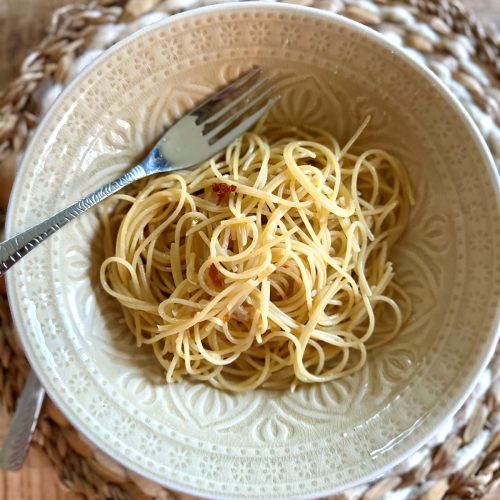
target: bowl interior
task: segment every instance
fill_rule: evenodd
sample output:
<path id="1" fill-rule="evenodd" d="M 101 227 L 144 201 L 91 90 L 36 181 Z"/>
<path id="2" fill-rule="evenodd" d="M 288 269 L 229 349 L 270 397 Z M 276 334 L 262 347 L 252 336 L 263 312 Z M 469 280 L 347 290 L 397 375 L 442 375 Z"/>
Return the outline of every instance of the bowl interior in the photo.
<path id="1" fill-rule="evenodd" d="M 328 128 L 344 143 L 368 114 L 373 118 L 359 143 L 383 148 L 403 159 L 410 173 L 417 200 L 407 232 L 392 255 L 398 279 L 412 297 L 415 313 L 401 335 L 390 344 L 372 353 L 364 370 L 335 382 L 298 388 L 294 393 L 260 390 L 236 396 L 189 380 L 167 387 L 150 351 L 137 349 L 123 322 L 119 306 L 100 289 L 98 277 L 102 253 L 98 216 L 95 210 L 75 221 L 22 261 L 9 277 L 9 290 L 18 329 L 29 358 L 51 394 L 78 427 L 112 455 L 139 472 L 173 487 L 212 496 L 272 497 L 314 495 L 365 479 L 407 454 L 460 404 L 489 354 L 495 338 L 495 303 L 499 282 L 495 258 L 498 223 L 497 190 L 483 147 L 455 104 L 429 76 L 367 30 L 333 16 L 294 7 L 245 5 L 203 10 L 153 26 L 112 49 L 81 76 L 55 105 L 29 150 L 17 182 L 9 215 L 11 232 L 37 222 L 114 177 L 140 157 L 170 123 L 205 96 L 256 63 L 276 79 L 282 98 L 272 113 L 277 120 L 297 125 L 311 124 Z"/>

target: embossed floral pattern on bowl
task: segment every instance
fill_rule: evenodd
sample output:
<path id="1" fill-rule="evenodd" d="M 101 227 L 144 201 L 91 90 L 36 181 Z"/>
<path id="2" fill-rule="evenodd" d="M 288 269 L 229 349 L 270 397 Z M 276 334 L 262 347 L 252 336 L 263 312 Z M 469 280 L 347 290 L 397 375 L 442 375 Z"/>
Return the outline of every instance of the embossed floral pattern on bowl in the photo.
<path id="1" fill-rule="evenodd" d="M 13 314 L 27 355 L 51 395 L 78 428 L 106 451 L 132 469 L 166 485 L 204 496 L 258 498 L 311 497 L 371 478 L 418 447 L 463 400 L 490 354 L 496 338 L 496 299 L 500 287 L 498 185 L 485 149 L 469 120 L 432 77 L 369 30 L 330 14 L 284 5 L 242 5 L 210 8 L 178 16 L 146 29 L 117 45 L 77 78 L 52 109 L 31 144 L 17 180 L 8 221 L 9 232 L 26 227 L 120 173 L 161 133 L 165 126 L 206 95 L 257 62 L 274 78 L 283 98 L 272 114 L 288 123 L 321 125 L 330 129 L 344 142 L 368 113 L 374 117 L 362 140 L 365 144 L 384 147 L 402 158 L 408 166 L 417 197 L 408 231 L 392 256 L 399 281 L 413 298 L 414 315 L 398 340 L 372 353 L 364 370 L 333 383 L 303 387 L 294 392 L 257 391 L 247 394 L 231 394 L 187 381 L 167 387 L 148 350 L 138 350 L 124 325 L 119 308 L 98 286 L 98 269 L 102 256 L 97 211 L 86 214 L 50 239 L 11 271 L 8 282 Z"/>

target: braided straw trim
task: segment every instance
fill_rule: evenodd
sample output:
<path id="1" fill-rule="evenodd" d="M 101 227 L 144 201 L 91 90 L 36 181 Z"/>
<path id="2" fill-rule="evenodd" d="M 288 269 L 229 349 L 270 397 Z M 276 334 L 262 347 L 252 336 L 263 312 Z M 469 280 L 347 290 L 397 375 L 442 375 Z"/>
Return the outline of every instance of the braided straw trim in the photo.
<path id="1" fill-rule="evenodd" d="M 14 80 L 0 96 L 0 207 L 6 207 L 14 173 L 18 153 L 22 151 L 27 141 L 29 131 L 37 125 L 39 111 L 34 104 L 34 95 L 45 82 L 63 82 L 68 70 L 74 59 L 83 50 L 99 25 L 117 22 L 124 10 L 119 5 L 123 4 L 123 0 L 94 0 L 87 4 L 67 5 L 55 11 L 47 35 L 36 49 L 25 58 L 22 64 L 20 76 Z"/>
<path id="2" fill-rule="evenodd" d="M 408 3 L 415 6 L 421 11 L 436 16 L 444 21 L 454 32 L 464 34 L 473 44 L 478 58 L 489 66 L 496 77 L 500 78 L 500 48 L 498 39 L 499 35 L 493 31 L 487 30 L 461 2 L 452 0 L 437 0 L 433 1 L 423 0 L 409 0 Z"/>
<path id="3" fill-rule="evenodd" d="M 404 0 L 397 2 L 385 0 L 299 0 L 300 3 L 339 13 L 373 27 L 410 47 L 414 56 L 428 63 L 433 70 L 456 91 L 462 92 L 468 108 L 496 156 L 500 159 L 500 116 L 498 87 L 500 48 L 494 34 L 489 33 L 475 21 L 459 2 L 444 0 Z M 500 352 L 492 362 L 475 391 L 445 431 L 410 459 L 378 481 L 335 495 L 332 499 L 378 499 L 389 493 L 431 500 L 443 498 L 500 498 Z M 20 75 L 0 97 L 0 206 L 5 206 L 18 157 L 22 153 L 30 131 L 36 126 L 41 110 L 37 102 L 40 89 L 48 82 L 61 86 L 66 84 L 74 61 L 86 50 L 93 37 L 102 26 L 136 19 L 152 8 L 169 14 L 178 11 L 182 2 L 170 0 L 161 3 L 157 0 L 100 0 L 95 0 L 86 5 L 69 5 L 55 11 L 47 37 L 24 61 Z M 187 496 L 171 492 L 128 471 L 96 449 L 74 429 L 52 402 L 46 399 L 33 444 L 45 450 L 58 472 L 63 486 L 88 498 L 133 499 L 181 499 Z M 0 280 L 0 389 L 2 401 L 9 413 L 13 411 L 28 370 L 28 365 L 14 334 L 3 285 Z M 201 1 L 189 1 L 189 8 L 201 5 Z M 483 63 L 485 71 L 472 60 L 474 56 Z M 3 227 L 3 214 L 0 210 L 0 227 Z"/>

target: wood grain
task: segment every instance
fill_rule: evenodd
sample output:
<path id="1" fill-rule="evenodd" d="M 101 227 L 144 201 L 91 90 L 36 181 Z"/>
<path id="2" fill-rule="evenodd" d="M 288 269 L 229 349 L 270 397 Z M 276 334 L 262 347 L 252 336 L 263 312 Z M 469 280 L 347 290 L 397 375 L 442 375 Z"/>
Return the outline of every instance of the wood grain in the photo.
<path id="1" fill-rule="evenodd" d="M 52 465 L 46 455 L 39 449 L 32 447 L 22 470 L 18 472 L 4 472 L 0 473 L 0 500 L 76 500 L 82 498 L 67 491 L 58 480 Z M 2 442 L 9 425 L 10 419 L 3 409 L 0 409 L 0 438 Z"/>
<path id="2" fill-rule="evenodd" d="M 36 45 L 37 41 L 43 37 L 47 25 L 50 21 L 51 13 L 57 8 L 72 1 L 70 0 L 0 0 L 0 89 L 18 74 L 18 68 L 27 51 Z M 9 29 L 4 28 L 9 23 Z"/>
<path id="3" fill-rule="evenodd" d="M 27 460 L 22 470 L 18 472 L 0 472 L 0 500 L 76 500 L 81 498 L 68 491 L 58 480 L 57 475 L 48 458 L 39 449 L 31 448 Z M 35 44 L 37 37 L 41 37 L 43 32 L 43 25 L 49 20 L 51 10 L 55 7 L 69 2 L 69 0 L 8 0 L 4 3 L 0 0 L 0 25 L 8 20 L 17 19 L 19 37 L 15 42 L 15 59 L 20 61 L 22 53 Z M 500 0 L 462 0 L 483 22 L 495 25 L 500 30 Z M 15 73 L 11 52 L 6 61 L 7 51 L 2 51 L 0 65 L 0 88 Z M 9 417 L 0 408 L 0 440 L 4 437 L 10 421 Z M 500 498 L 500 487 L 487 496 L 487 500 Z M 31 17 L 25 14 L 31 12 Z"/>

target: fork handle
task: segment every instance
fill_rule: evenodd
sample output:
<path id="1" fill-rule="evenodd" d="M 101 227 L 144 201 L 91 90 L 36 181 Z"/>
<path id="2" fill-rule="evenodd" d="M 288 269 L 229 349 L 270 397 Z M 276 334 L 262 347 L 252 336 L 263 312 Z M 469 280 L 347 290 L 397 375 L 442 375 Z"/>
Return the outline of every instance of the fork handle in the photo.
<path id="1" fill-rule="evenodd" d="M 16 410 L 3 444 L 0 450 L 0 469 L 12 470 L 16 470 L 20 469 L 24 461 L 30 445 L 33 433 L 34 433 L 43 401 L 45 392 L 33 371 L 31 371 L 28 376 L 21 395 L 17 402 Z"/>
<path id="2" fill-rule="evenodd" d="M 75 218 L 98 203 L 121 189 L 127 185 L 145 176 L 146 172 L 142 165 L 137 165 L 122 176 L 115 180 L 105 185 L 81 199 L 69 207 L 60 211 L 44 221 L 5 241 L 0 244 L 0 278 L 9 269 L 33 249 L 46 239 Z"/>

